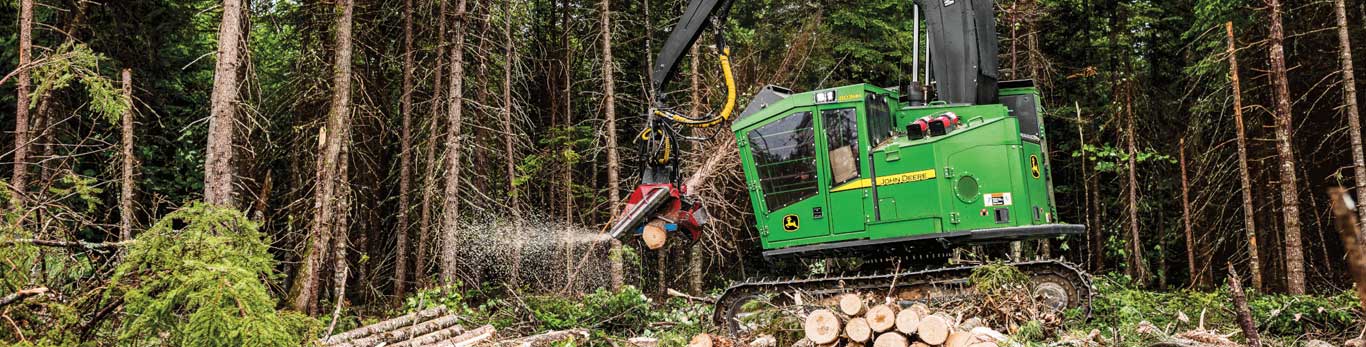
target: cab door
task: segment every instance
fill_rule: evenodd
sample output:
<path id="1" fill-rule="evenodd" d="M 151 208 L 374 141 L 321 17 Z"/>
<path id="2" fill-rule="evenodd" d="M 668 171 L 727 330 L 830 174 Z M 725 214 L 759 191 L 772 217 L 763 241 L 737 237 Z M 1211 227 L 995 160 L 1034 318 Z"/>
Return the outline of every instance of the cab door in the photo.
<path id="1" fill-rule="evenodd" d="M 867 154 L 859 139 L 858 110 L 853 106 L 821 109 L 822 129 L 824 133 L 823 150 L 825 154 L 828 183 L 821 188 L 827 191 L 828 218 L 832 234 L 839 234 L 863 231 L 868 220 L 864 207 L 868 184 L 859 184 L 863 176 L 861 171 Z"/>
<path id="2" fill-rule="evenodd" d="M 826 200 L 820 196 L 824 185 L 829 184 L 820 176 L 818 168 L 816 118 L 810 108 L 799 108 L 783 117 L 752 130 L 746 135 L 755 179 L 761 198 L 756 203 L 756 214 L 761 214 L 760 226 L 767 235 L 767 241 L 786 241 L 830 235 L 826 209 Z"/>

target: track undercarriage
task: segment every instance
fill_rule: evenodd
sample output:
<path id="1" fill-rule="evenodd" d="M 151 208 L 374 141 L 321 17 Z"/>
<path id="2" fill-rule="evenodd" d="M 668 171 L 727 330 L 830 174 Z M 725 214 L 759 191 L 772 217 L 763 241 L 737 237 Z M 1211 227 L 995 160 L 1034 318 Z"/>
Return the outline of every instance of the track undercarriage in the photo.
<path id="1" fill-rule="evenodd" d="M 713 318 L 715 324 L 731 336 L 739 336 L 749 330 L 743 319 L 758 307 L 800 305 L 816 302 L 849 292 L 884 293 L 904 307 L 919 302 L 935 304 L 951 301 L 970 301 L 979 296 L 968 282 L 968 278 L 979 265 L 951 265 L 945 267 L 898 270 L 880 274 L 844 274 L 810 278 L 769 278 L 746 281 L 730 286 L 717 301 Z M 1041 260 L 1009 263 L 1030 278 L 1030 290 L 1045 307 L 1060 310 L 1076 308 L 1082 310 L 1083 317 L 1089 316 L 1091 293 L 1090 277 L 1072 264 L 1053 260 Z"/>

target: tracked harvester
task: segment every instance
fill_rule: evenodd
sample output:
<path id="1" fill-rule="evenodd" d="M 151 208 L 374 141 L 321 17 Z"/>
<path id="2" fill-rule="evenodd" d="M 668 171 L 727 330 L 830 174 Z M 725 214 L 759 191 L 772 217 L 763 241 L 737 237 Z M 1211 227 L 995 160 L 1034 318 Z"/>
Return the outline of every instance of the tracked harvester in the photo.
<path id="1" fill-rule="evenodd" d="M 714 126 L 731 121 L 765 258 L 771 261 L 776 277 L 732 284 L 718 301 L 714 319 L 733 334 L 741 331 L 746 302 L 781 299 L 783 293 L 799 292 L 818 297 L 859 290 L 880 290 L 907 303 L 974 296 L 966 281 L 975 265 L 948 265 L 952 250 L 967 246 L 997 247 L 1008 242 L 1082 234 L 1085 226 L 1061 223 L 1056 213 L 1040 96 L 1032 81 L 997 81 L 997 43 L 992 0 L 916 0 L 916 26 L 924 12 L 928 45 L 924 55 L 925 75 L 919 77 L 919 29 L 914 36 L 917 61 L 911 84 L 887 88 L 861 84 L 798 93 L 776 86 L 763 87 L 733 121 L 736 94 L 722 26 L 731 2 L 726 0 L 692 0 L 662 49 L 652 74 L 655 99 L 646 128 L 639 134 L 643 169 L 642 184 L 631 194 L 627 206 L 611 229 L 613 237 L 638 233 L 648 240 L 662 240 L 675 233 L 679 239 L 697 239 L 708 218 L 701 204 L 690 196 L 679 175 L 678 142 L 689 139 L 682 129 Z M 669 110 L 663 91 L 674 75 L 681 58 L 709 26 L 713 30 L 728 96 L 719 113 L 695 119 Z M 1089 276 L 1061 260 L 1012 263 L 1031 277 L 1035 293 L 1056 309 L 1075 308 L 1090 310 Z M 804 266 L 784 274 L 780 264 L 825 259 L 853 259 L 862 273 L 803 278 Z"/>

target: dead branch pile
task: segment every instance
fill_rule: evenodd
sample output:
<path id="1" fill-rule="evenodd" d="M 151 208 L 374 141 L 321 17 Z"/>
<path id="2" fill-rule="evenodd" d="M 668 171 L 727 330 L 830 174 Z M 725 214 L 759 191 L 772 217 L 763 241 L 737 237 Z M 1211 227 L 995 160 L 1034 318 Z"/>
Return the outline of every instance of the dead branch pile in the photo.
<path id="1" fill-rule="evenodd" d="M 408 314 L 327 337 L 320 340 L 319 345 L 329 347 L 390 346 L 399 347 L 424 347 L 428 346 L 451 347 L 487 346 L 510 347 L 531 347 L 548 346 L 568 340 L 586 341 L 588 334 L 587 330 L 581 329 L 554 331 L 536 335 L 495 341 L 497 331 L 491 324 L 468 330 L 457 324 L 465 318 L 451 313 L 445 307 L 438 307 Z"/>

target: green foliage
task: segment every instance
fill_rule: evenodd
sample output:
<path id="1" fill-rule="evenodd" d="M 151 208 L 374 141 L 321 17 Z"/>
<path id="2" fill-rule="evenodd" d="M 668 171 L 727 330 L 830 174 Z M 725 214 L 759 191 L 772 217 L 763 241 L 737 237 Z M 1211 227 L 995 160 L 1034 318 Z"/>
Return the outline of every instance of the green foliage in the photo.
<path id="1" fill-rule="evenodd" d="M 123 300 L 126 319 L 119 328 L 119 339 L 133 345 L 222 346 L 298 346 L 316 330 L 318 324 L 311 318 L 291 312 L 276 312 L 276 300 L 269 295 L 266 284 L 278 280 L 265 236 L 257 230 L 257 226 L 238 211 L 196 203 L 170 214 L 136 238 L 137 243 L 129 247 L 124 262 L 119 265 L 113 278 L 116 288 L 110 300 Z"/>
<path id="2" fill-rule="evenodd" d="M 1344 292 L 1338 295 L 1327 297 L 1301 295 L 1297 296 L 1287 295 L 1257 295 L 1248 303 L 1260 328 L 1270 334 L 1285 336 L 1298 336 L 1306 334 L 1326 334 L 1331 335 L 1356 329 L 1361 314 L 1357 310 L 1358 302 L 1353 292 Z"/>
<path id="3" fill-rule="evenodd" d="M 1029 280 L 1028 276 L 1013 266 L 1001 263 L 990 264 L 976 268 L 969 277 L 969 283 L 977 290 L 988 295 L 998 295 L 1008 292 L 1013 292 L 1025 287 Z"/>
<path id="4" fill-rule="evenodd" d="M 71 173 L 58 180 L 57 184 L 48 188 L 49 192 L 65 201 L 74 202 L 70 205 L 80 204 L 85 206 L 83 213 L 95 213 L 102 202 L 99 196 L 105 191 L 97 186 L 98 182 L 96 178 L 83 176 Z"/>
<path id="5" fill-rule="evenodd" d="M 526 299 L 527 307 L 536 321 L 540 322 L 543 328 L 553 330 L 576 328 L 589 328 L 606 332 L 617 332 L 632 331 L 639 328 L 639 323 L 649 321 L 651 301 L 639 290 L 633 287 L 628 287 L 617 293 L 602 289 L 578 299 L 570 299 L 560 296 L 535 296 Z"/>
<path id="6" fill-rule="evenodd" d="M 43 94 L 69 87 L 73 81 L 79 81 L 84 88 L 93 110 L 107 119 L 111 124 L 115 124 L 127 109 L 129 102 L 119 87 L 115 87 L 112 81 L 100 74 L 100 62 L 105 59 L 103 55 L 96 53 L 84 44 L 76 44 L 69 41 L 58 47 L 52 54 L 42 58 L 44 62 L 33 69 L 33 78 L 36 83 L 30 106 L 35 107 Z"/>

